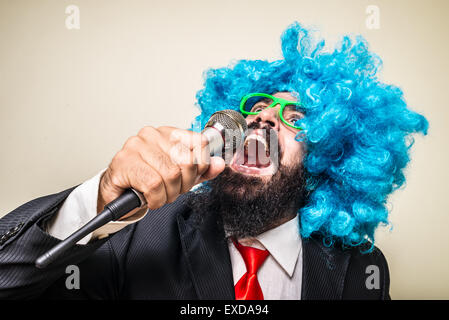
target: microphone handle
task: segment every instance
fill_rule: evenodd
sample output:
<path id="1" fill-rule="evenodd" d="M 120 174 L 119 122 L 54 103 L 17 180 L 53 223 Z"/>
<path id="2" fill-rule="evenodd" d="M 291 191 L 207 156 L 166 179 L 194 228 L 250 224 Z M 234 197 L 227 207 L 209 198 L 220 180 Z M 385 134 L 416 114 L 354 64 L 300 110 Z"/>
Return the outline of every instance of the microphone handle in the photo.
<path id="1" fill-rule="evenodd" d="M 123 216 L 136 208 L 143 207 L 146 203 L 144 197 L 137 191 L 133 189 L 127 189 L 121 196 L 107 204 L 102 212 L 92 219 L 82 227 L 61 242 L 56 245 L 38 258 L 35 263 L 37 268 L 44 268 L 55 260 L 80 240 L 95 230 L 111 221 L 119 220 Z"/>
<path id="2" fill-rule="evenodd" d="M 143 207 L 146 203 L 145 199 L 141 193 L 133 189 L 127 189 L 121 196 L 106 205 L 103 211 L 83 226 L 61 242 L 56 245 L 38 258 L 35 262 L 35 266 L 38 268 L 44 268 L 54 261 L 66 251 L 74 245 L 80 240 L 95 230 L 111 221 L 117 220 L 132 210 L 139 207 Z M 214 126 L 206 128 L 201 132 L 209 141 L 209 149 L 211 156 L 216 154 L 220 155 L 224 144 L 223 135 L 223 127 L 218 123 Z"/>

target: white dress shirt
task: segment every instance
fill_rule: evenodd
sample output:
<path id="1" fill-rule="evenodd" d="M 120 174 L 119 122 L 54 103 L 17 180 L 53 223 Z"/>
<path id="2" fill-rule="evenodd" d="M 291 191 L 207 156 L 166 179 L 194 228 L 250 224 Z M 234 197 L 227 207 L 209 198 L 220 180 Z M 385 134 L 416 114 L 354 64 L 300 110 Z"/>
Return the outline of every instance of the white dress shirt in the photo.
<path id="1" fill-rule="evenodd" d="M 295 218 L 288 221 L 277 227 L 259 235 L 254 238 L 239 239 L 238 242 L 243 245 L 268 250 L 270 254 L 258 270 L 257 277 L 263 293 L 265 300 L 301 300 L 302 270 L 302 244 L 299 232 L 299 220 L 297 215 Z M 240 253 L 230 239 L 228 243 L 232 266 L 234 283 L 234 286 L 246 272 L 246 266 Z"/>
<path id="2" fill-rule="evenodd" d="M 257 275 L 265 300 L 301 299 L 302 269 L 302 245 L 299 230 L 299 220 L 297 215 L 296 217 L 254 238 L 237 239 L 243 245 L 268 250 L 270 254 L 259 269 Z M 103 170 L 94 177 L 80 185 L 71 192 L 56 215 L 47 225 L 47 232 L 55 238 L 64 239 L 97 215 L 97 202 L 99 183 Z M 86 244 L 91 240 L 105 237 L 121 229 L 130 223 L 134 223 L 143 218 L 148 211 L 142 210 L 125 220 L 111 222 L 93 232 L 78 242 L 78 244 Z M 243 258 L 230 239 L 228 245 L 231 261 L 234 282 L 234 286 L 246 272 L 246 268 Z"/>
<path id="3" fill-rule="evenodd" d="M 96 216 L 97 214 L 97 202 L 100 178 L 106 169 L 103 169 L 102 171 L 73 190 L 66 199 L 56 215 L 47 224 L 46 228 L 48 233 L 54 237 L 61 240 L 66 238 Z M 130 217 L 119 221 L 112 221 L 96 230 L 76 243 L 79 244 L 86 244 L 91 240 L 96 239 L 100 239 L 120 230 L 129 224 L 137 222 L 145 216 L 148 210 L 144 209 Z"/>

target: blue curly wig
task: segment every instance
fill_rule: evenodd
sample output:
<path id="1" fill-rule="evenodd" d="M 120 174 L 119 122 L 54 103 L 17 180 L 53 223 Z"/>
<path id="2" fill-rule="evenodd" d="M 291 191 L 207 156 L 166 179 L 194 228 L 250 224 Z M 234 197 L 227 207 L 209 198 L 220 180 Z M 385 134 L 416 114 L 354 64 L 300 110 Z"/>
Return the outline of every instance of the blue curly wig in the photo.
<path id="1" fill-rule="evenodd" d="M 318 39 L 308 30 L 296 22 L 287 28 L 281 36 L 283 59 L 271 62 L 260 60 L 239 60 L 228 67 L 206 70 L 204 88 L 197 93 L 197 103 L 202 113 L 195 119 L 193 130 L 199 131 L 211 114 L 220 109 L 238 109 L 240 99 L 246 94 L 253 92 L 274 93 L 284 91 L 290 92 L 304 104 L 305 116 L 298 124 L 305 129 L 296 136 L 296 140 L 306 142 L 307 154 L 303 160 L 309 195 L 308 203 L 299 211 L 301 236 L 307 238 L 314 234 L 319 234 L 327 244 L 331 245 L 338 241 L 345 246 L 356 246 L 366 243 L 371 243 L 369 251 L 374 247 L 374 230 L 381 224 L 388 225 L 387 196 L 405 183 L 404 169 L 409 161 L 409 151 L 414 139 L 409 134 L 416 132 L 427 133 L 428 123 L 425 117 L 409 109 L 400 88 L 380 82 L 377 75 L 382 63 L 381 59 L 368 49 L 368 43 L 360 36 L 354 37 L 344 36 L 333 53 L 324 50 L 325 41 Z"/>

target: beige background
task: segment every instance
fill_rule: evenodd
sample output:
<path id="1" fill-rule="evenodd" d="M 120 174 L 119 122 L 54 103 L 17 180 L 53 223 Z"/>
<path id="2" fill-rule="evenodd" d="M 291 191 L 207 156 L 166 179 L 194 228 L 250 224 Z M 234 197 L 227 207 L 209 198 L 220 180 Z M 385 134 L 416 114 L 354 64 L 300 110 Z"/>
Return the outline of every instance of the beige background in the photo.
<path id="1" fill-rule="evenodd" d="M 449 198 L 447 194 L 448 170 L 448 111 L 447 104 L 449 64 L 448 59 L 448 1 L 363 0 L 255 1 L 202 1 L 48 0 L 0 0 L 0 144 L 2 151 L 0 163 L 0 217 L 28 200 L 42 195 L 54 193 L 84 181 L 106 166 L 128 137 L 134 134 L 144 125 L 187 127 L 197 111 L 194 105 L 196 91 L 201 88 L 203 70 L 226 65 L 233 59 L 279 59 L 281 55 L 279 38 L 282 31 L 294 20 L 319 28 L 324 36 L 332 42 L 343 33 L 362 34 L 384 61 L 383 80 L 401 86 L 411 107 L 427 116 L 431 125 L 428 137 L 418 136 L 413 150 L 412 161 L 407 171 L 408 185 L 391 197 L 393 231 L 384 228 L 378 231 L 378 245 L 387 257 L 391 270 L 391 296 L 397 299 L 449 299 Z M 67 30 L 65 7 L 72 3 L 80 8 L 81 30 Z M 377 5 L 380 10 L 380 30 L 368 30 L 365 24 L 367 5 Z"/>

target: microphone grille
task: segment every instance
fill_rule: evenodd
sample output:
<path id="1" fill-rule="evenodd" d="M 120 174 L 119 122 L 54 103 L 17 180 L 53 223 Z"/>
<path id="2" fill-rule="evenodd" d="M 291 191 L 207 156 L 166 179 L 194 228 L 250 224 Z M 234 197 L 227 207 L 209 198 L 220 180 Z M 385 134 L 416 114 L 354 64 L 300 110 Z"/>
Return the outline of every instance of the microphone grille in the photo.
<path id="1" fill-rule="evenodd" d="M 223 110 L 215 112 L 210 118 L 205 127 L 211 127 L 215 125 L 213 124 L 219 123 L 226 129 L 234 130 L 238 130 L 247 131 L 247 125 L 245 120 L 241 113 L 234 110 L 226 109 L 228 110 Z"/>
<path id="2" fill-rule="evenodd" d="M 219 130 L 222 134 L 225 140 L 225 148 L 228 149 L 229 148 L 234 149 L 242 143 L 246 132 L 248 128 L 245 120 L 241 113 L 237 111 L 229 109 L 221 110 L 214 113 L 206 124 L 205 129 L 209 127 L 213 127 Z M 224 130 L 231 130 L 234 134 L 225 134 Z"/>

